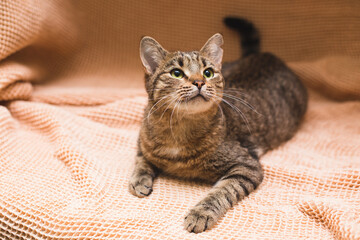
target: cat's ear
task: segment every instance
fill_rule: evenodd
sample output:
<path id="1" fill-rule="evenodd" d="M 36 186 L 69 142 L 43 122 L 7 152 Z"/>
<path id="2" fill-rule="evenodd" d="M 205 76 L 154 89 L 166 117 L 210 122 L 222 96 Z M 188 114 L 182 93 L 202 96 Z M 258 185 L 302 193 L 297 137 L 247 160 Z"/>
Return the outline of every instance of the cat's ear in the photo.
<path id="1" fill-rule="evenodd" d="M 168 52 L 154 39 L 150 37 L 146 36 L 144 37 L 143 37 L 140 43 L 140 55 L 142 63 L 145 68 L 146 72 L 149 74 L 153 74 L 160 63 L 164 60 L 166 55 Z"/>
<path id="2" fill-rule="evenodd" d="M 221 63 L 223 55 L 223 50 L 221 47 L 223 44 L 223 38 L 221 34 L 219 33 L 217 33 L 210 38 L 209 39 L 201 49 L 200 52 L 210 58 L 213 63 L 218 67 L 221 67 Z"/>

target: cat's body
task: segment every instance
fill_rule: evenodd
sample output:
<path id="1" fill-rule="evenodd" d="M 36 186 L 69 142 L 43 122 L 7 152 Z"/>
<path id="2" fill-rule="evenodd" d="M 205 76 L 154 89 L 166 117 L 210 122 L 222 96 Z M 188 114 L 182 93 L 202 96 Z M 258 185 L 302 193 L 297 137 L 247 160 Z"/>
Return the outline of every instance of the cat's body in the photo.
<path id="1" fill-rule="evenodd" d="M 236 140 L 259 156 L 263 154 L 267 151 L 276 147 L 293 136 L 306 110 L 307 102 L 307 94 L 305 89 L 301 83 L 297 78 L 286 66 L 280 59 L 269 53 L 260 53 L 251 55 L 232 63 L 223 65 L 223 74 L 226 83 L 225 92 L 229 89 L 229 93 L 245 101 L 243 102 L 224 96 L 224 99 L 239 108 L 247 120 L 237 121 L 232 120 L 239 117 L 239 113 L 224 106 L 224 113 L 227 117 L 227 139 Z"/>
<path id="2" fill-rule="evenodd" d="M 136 167 L 128 188 L 135 195 L 141 197 L 149 195 L 152 190 L 153 180 L 160 171 L 182 178 L 199 179 L 216 184 L 205 199 L 201 201 L 190 211 L 185 219 L 185 227 L 188 231 L 201 232 L 213 226 L 216 222 L 230 207 L 256 189 L 264 177 L 258 157 L 269 150 L 276 147 L 293 136 L 306 109 L 307 97 L 306 90 L 297 78 L 281 60 L 268 53 L 258 53 L 257 32 L 252 28 L 249 35 L 243 35 L 244 58 L 221 66 L 222 50 L 222 37 L 218 34 L 214 35 L 199 52 L 180 52 L 170 53 L 165 50 L 154 40 L 150 38 L 143 39 L 141 47 L 142 60 L 146 69 L 146 87 L 149 97 L 139 137 Z M 254 27 L 245 20 L 232 20 L 240 27 Z M 249 48 L 245 43 L 251 43 Z"/>

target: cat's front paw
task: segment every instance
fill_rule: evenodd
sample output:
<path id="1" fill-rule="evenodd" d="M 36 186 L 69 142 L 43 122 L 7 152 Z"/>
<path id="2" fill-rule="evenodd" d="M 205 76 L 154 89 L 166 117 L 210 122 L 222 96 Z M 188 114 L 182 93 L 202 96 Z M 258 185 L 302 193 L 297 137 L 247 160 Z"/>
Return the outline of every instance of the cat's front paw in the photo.
<path id="1" fill-rule="evenodd" d="M 144 197 L 151 195 L 153 183 L 153 178 L 149 175 L 142 175 L 140 176 L 132 176 L 130 180 L 129 187 L 129 191 L 134 195 L 141 198 Z"/>
<path id="2" fill-rule="evenodd" d="M 185 218 L 184 225 L 185 229 L 190 232 L 192 232 L 199 233 L 211 228 L 216 222 L 215 218 L 214 213 L 201 207 L 196 207 L 191 210 L 190 211 Z"/>

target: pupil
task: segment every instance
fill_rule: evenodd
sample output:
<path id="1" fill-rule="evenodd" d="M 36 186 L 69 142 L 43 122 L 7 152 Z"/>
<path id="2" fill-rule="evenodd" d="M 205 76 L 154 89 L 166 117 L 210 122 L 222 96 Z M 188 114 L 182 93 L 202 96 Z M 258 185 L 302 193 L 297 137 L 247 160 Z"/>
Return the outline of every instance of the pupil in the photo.
<path id="1" fill-rule="evenodd" d="M 180 75 L 180 71 L 179 70 L 175 70 L 174 73 L 176 77 L 179 77 Z"/>
<path id="2" fill-rule="evenodd" d="M 206 69 L 205 74 L 207 77 L 210 77 L 210 72 L 211 71 L 207 70 Z"/>

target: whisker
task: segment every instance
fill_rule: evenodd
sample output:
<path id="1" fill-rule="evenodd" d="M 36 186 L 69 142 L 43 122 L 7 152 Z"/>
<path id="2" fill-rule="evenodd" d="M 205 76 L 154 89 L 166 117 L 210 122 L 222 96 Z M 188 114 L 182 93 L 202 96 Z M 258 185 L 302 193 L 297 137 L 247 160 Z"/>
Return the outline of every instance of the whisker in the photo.
<path id="1" fill-rule="evenodd" d="M 229 94 L 223 93 L 223 96 L 226 97 L 227 97 L 240 102 L 249 108 L 256 113 L 262 116 L 262 114 L 257 111 L 252 105 L 243 99 L 240 98 Z"/>
<path id="2" fill-rule="evenodd" d="M 251 134 L 251 130 L 249 124 L 249 122 L 245 115 L 241 112 L 241 110 L 234 105 L 230 103 L 224 99 L 219 97 L 215 95 L 213 96 L 219 99 L 227 104 L 233 109 L 240 114 L 240 115 L 245 122 L 250 134 Z"/>
<path id="3" fill-rule="evenodd" d="M 176 114 L 177 119 L 179 119 L 179 109 L 178 107 Z M 179 104 L 178 105 L 182 104 L 181 103 L 180 98 L 182 97 L 177 98 L 179 99 L 178 102 Z"/>
<path id="4" fill-rule="evenodd" d="M 172 125 L 172 120 L 173 114 L 176 108 L 180 102 L 178 99 L 180 98 L 176 98 L 176 103 L 172 111 L 170 118 L 170 123 L 169 121 L 170 125 L 170 128 L 173 139 L 177 142 L 177 141 L 173 132 Z"/>
<path id="5" fill-rule="evenodd" d="M 160 106 L 157 108 L 152 112 L 152 109 L 158 104 L 162 101 L 166 99 L 167 98 L 172 97 L 168 95 L 166 95 L 153 105 L 149 111 L 149 112 L 146 118 L 144 119 L 147 119 L 149 122 L 149 117 L 164 105 L 167 103 L 166 101 Z"/>
<path id="6" fill-rule="evenodd" d="M 228 91 L 231 92 L 235 92 L 246 97 L 250 97 L 250 95 L 245 93 L 241 90 L 236 88 L 227 88 L 223 89 L 224 92 Z"/>
<path id="7" fill-rule="evenodd" d="M 218 105 L 219 110 L 220 109 L 222 116 L 222 120 L 224 123 L 224 114 L 222 109 L 219 103 Z"/>
<path id="8" fill-rule="evenodd" d="M 223 108 L 222 110 L 220 103 L 218 103 L 214 100 L 212 99 L 214 98 L 210 98 L 210 100 L 214 102 L 218 107 L 221 112 L 222 116 L 222 120 L 224 123 L 224 119 L 225 117 L 223 112 Z M 211 97 L 211 95 L 208 96 Z M 219 97 L 218 97 L 218 98 L 222 99 Z"/>
<path id="9" fill-rule="evenodd" d="M 154 123 L 156 124 L 160 121 L 161 121 L 162 118 L 165 113 L 170 106 L 174 101 L 173 102 L 173 98 L 170 99 L 162 104 L 159 108 L 160 108 L 166 104 L 169 103 L 167 107 L 165 109 L 161 115 L 161 117 Z"/>
<path id="10" fill-rule="evenodd" d="M 163 112 L 159 120 L 160 121 L 163 117 L 165 113 L 172 103 L 176 101 L 177 100 L 176 96 L 175 99 L 171 101 L 170 99 L 169 103 L 170 102 L 166 108 Z"/>

